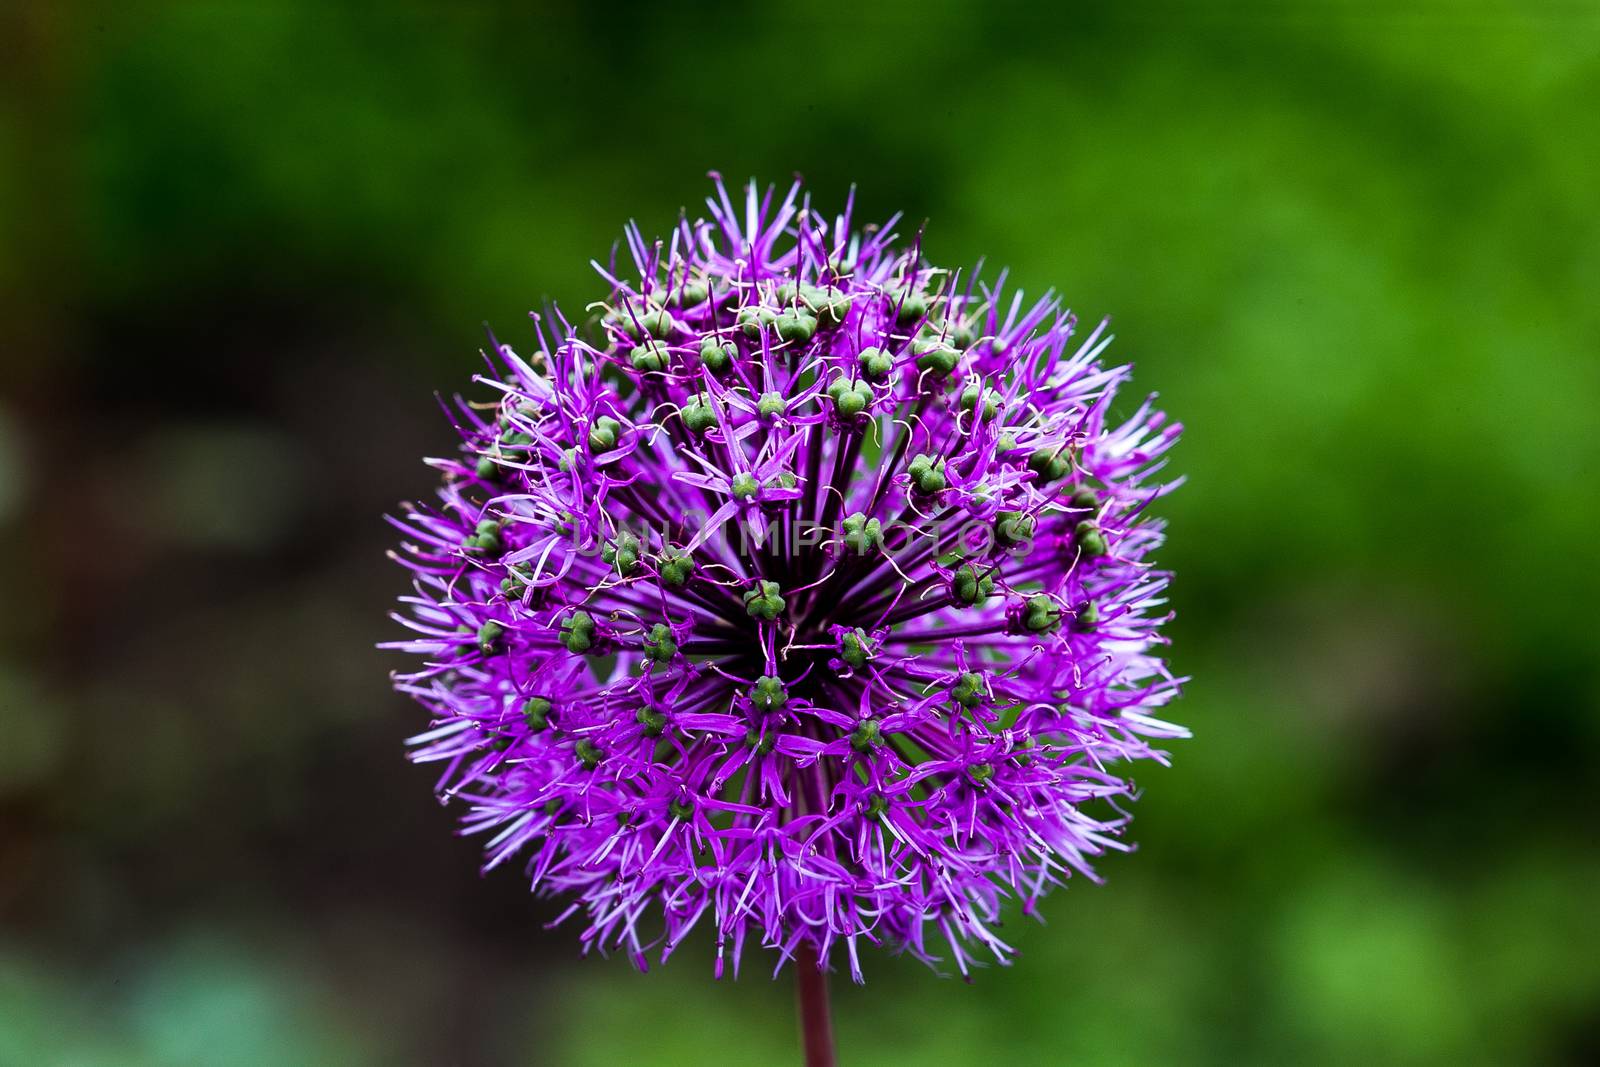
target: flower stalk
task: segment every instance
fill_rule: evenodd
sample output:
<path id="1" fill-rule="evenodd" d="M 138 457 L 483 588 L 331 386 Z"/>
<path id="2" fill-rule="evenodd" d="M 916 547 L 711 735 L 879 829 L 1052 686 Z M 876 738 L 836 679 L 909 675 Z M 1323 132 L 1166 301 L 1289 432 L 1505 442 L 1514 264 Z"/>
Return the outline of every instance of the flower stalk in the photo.
<path id="1" fill-rule="evenodd" d="M 826 972 L 819 967 L 815 947 L 808 941 L 802 941 L 796 950 L 795 965 L 797 1002 L 805 1067 L 835 1067 L 836 1059 Z"/>

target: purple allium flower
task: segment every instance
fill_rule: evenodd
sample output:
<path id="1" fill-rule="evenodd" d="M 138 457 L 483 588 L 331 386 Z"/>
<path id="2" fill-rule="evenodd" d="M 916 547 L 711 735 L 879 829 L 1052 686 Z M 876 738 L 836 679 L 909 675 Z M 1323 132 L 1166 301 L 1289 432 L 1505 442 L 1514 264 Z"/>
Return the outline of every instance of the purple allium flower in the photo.
<path id="1" fill-rule="evenodd" d="M 465 830 L 486 836 L 487 868 L 518 861 L 539 890 L 573 898 L 564 916 L 585 913 L 584 946 L 666 956 L 700 923 L 715 933 L 718 974 L 752 942 L 826 961 L 840 949 L 858 982 L 863 941 L 968 971 L 977 955 L 1010 956 L 995 931 L 1007 896 L 1032 913 L 1039 897 L 1108 849 L 1127 849 L 1124 762 L 1165 758 L 1153 745 L 1186 733 L 1155 715 L 1179 689 L 1158 651 L 1167 577 L 1146 559 L 1163 537 L 1145 508 L 1169 487 L 1152 480 L 1180 430 L 1147 402 L 1123 421 L 1110 413 L 1129 367 L 1105 367 L 1106 322 L 1079 338 L 1075 318 L 1050 297 L 1033 304 L 896 247 L 893 224 L 862 230 L 814 211 L 798 183 L 780 200 L 752 184 L 737 206 L 718 178 L 707 221 L 681 221 L 664 243 L 627 228 L 628 262 L 599 269 L 612 291 L 588 323 L 535 315 L 538 350 L 521 355 L 490 337 L 492 404 L 458 403 L 461 455 L 430 461 L 444 474 L 438 502 L 394 519 L 416 587 L 399 618 L 416 636 L 390 646 L 422 657 L 395 685 L 431 711 L 431 728 L 412 739 L 414 760 L 441 763 L 440 796 L 466 805 Z"/>

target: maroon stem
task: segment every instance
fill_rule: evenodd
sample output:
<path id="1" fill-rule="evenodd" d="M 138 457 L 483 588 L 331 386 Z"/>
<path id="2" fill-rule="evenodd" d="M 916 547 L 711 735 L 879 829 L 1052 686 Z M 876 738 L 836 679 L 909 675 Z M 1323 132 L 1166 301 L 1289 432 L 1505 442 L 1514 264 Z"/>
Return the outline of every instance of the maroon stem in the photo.
<path id="1" fill-rule="evenodd" d="M 802 1034 L 806 1067 L 835 1067 L 836 1061 L 829 1006 L 826 973 L 819 969 L 815 947 L 808 941 L 802 941 L 795 952 L 796 986 L 800 1026 Z"/>

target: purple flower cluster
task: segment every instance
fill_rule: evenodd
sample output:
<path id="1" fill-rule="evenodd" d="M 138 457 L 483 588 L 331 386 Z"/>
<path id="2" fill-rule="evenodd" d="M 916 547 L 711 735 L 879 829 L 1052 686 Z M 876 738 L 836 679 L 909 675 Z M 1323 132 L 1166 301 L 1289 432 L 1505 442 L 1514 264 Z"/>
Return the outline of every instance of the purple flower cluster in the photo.
<path id="1" fill-rule="evenodd" d="M 1128 367 L 1104 367 L 1105 322 L 1084 336 L 1054 298 L 1030 304 L 894 246 L 893 223 L 860 231 L 815 211 L 798 183 L 781 198 L 752 184 L 738 206 L 718 179 L 706 221 L 681 221 L 668 240 L 651 243 L 629 226 L 627 269 L 597 267 L 613 289 L 587 324 L 535 315 L 538 351 L 491 345 L 493 403 L 456 405 L 462 454 L 432 462 L 444 475 L 438 501 L 395 518 L 416 590 L 395 617 L 415 633 L 390 646 L 422 657 L 395 685 L 431 711 L 431 728 L 412 739 L 414 760 L 441 763 L 440 796 L 466 805 L 465 830 L 485 835 L 488 869 L 516 858 L 540 891 L 570 895 L 586 946 L 665 958 L 702 921 L 716 937 L 718 975 L 753 939 L 790 960 L 803 945 L 825 962 L 841 946 L 858 982 L 863 941 L 968 970 L 979 956 L 1010 957 L 995 931 L 1007 896 L 1031 913 L 1041 894 L 1124 842 L 1131 785 L 1117 765 L 1165 756 L 1151 745 L 1186 733 L 1154 715 L 1179 689 L 1159 653 L 1166 575 L 1146 560 L 1162 536 L 1145 507 L 1170 487 L 1152 480 L 1180 430 L 1147 402 L 1124 421 L 1109 414 Z"/>

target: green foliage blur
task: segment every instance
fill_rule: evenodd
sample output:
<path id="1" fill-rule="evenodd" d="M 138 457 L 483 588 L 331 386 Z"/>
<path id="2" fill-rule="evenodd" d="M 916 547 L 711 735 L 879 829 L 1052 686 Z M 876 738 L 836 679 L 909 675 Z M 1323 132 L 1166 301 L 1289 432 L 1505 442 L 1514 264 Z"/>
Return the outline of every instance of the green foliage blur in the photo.
<path id="1" fill-rule="evenodd" d="M 856 182 L 864 220 L 903 210 L 937 262 L 1002 266 L 1029 292 L 1057 287 L 1085 320 L 1114 313 L 1117 354 L 1188 428 L 1173 463 L 1190 481 L 1169 500 L 1176 668 L 1194 678 L 1174 714 L 1196 733 L 1140 779 L 1136 856 L 1107 859 L 1103 888 L 1079 880 L 1007 927 L 1023 958 L 965 984 L 873 952 L 864 989 L 834 983 L 846 1064 L 1575 1064 L 1600 1062 L 1600 638 L 1595 527 L 1600 515 L 1600 10 L 1588 3 L 1132 3 L 1083 6 L 936 0 L 890 5 L 329 5 L 315 0 L 227 3 L 21 3 L 0 12 L 0 1065 L 797 1063 L 789 988 L 755 952 L 738 982 L 714 983 L 705 940 L 643 977 L 624 960 L 588 959 L 512 870 L 479 879 L 477 853 L 400 749 L 420 713 L 387 689 L 387 603 L 404 588 L 380 514 L 433 486 L 419 458 L 451 447 L 435 401 L 478 370 L 483 321 L 514 342 L 547 298 L 576 309 L 603 292 L 587 261 L 606 257 L 627 217 L 659 232 L 707 193 L 706 170 L 785 183 L 798 170 L 835 207 Z"/>

